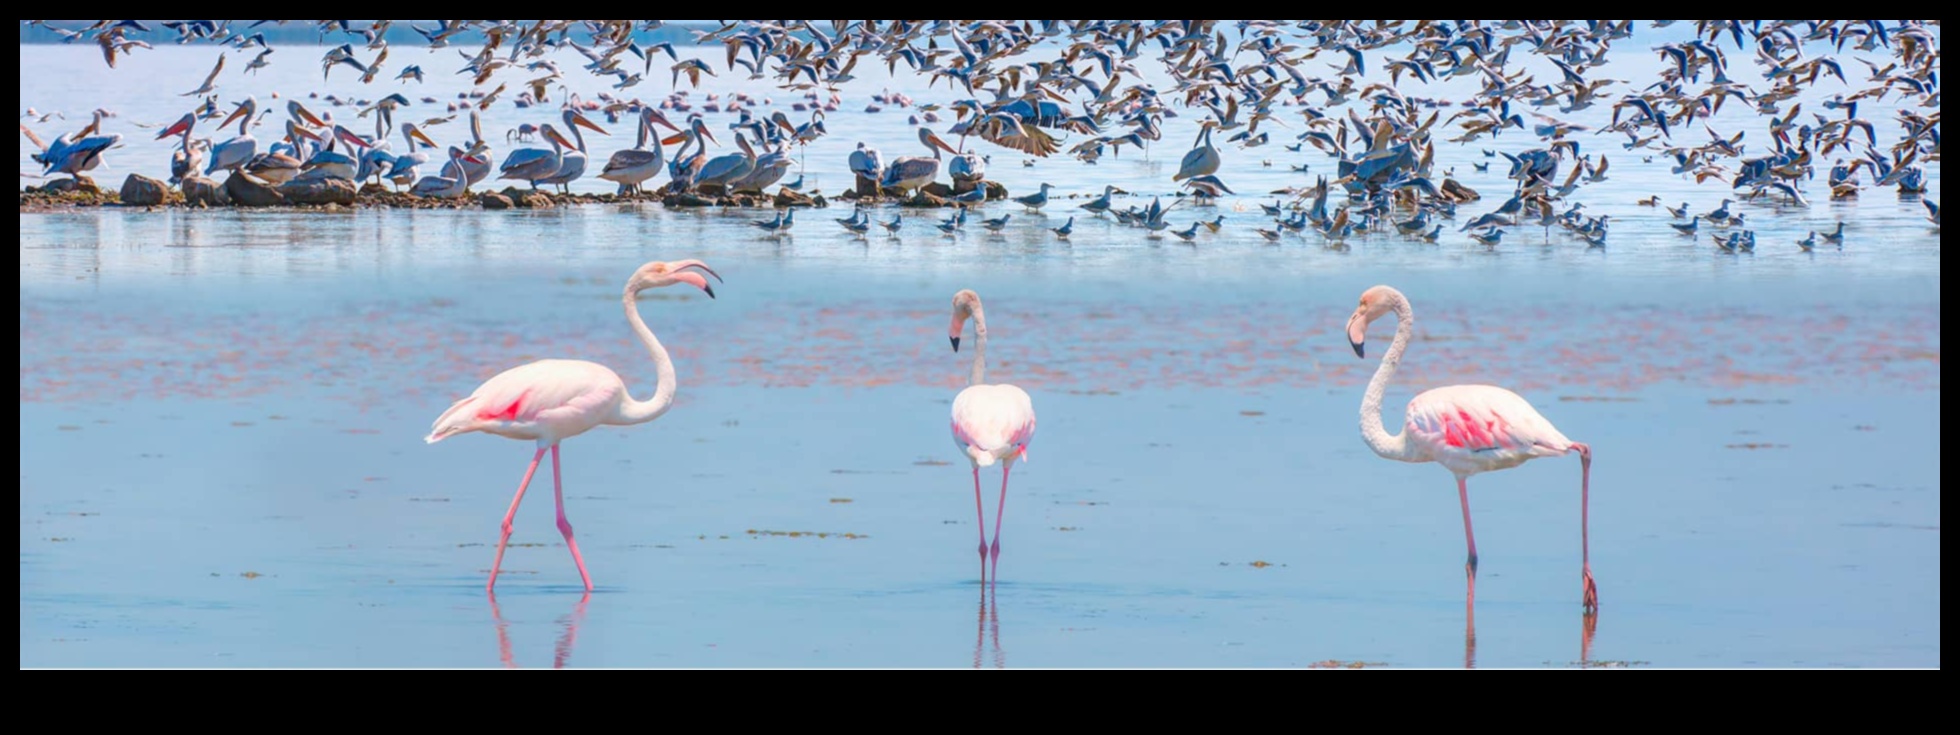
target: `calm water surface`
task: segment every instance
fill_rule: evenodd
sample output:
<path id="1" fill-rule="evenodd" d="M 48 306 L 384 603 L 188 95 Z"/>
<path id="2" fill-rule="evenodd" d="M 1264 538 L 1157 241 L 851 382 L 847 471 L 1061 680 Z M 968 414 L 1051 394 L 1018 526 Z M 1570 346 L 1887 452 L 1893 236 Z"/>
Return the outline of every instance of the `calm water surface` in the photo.
<path id="1" fill-rule="evenodd" d="M 89 211 L 21 216 L 21 662 L 23 666 L 1301 666 L 1331 661 L 1393 666 L 1939 666 L 1939 239 L 1917 202 L 1886 191 L 1803 209 L 1745 204 L 1761 242 L 1755 256 L 1730 256 L 1665 229 L 1666 214 L 1631 202 L 1650 193 L 1712 209 L 1722 191 L 1692 186 L 1614 151 L 1614 179 L 1581 190 L 1589 208 L 1617 215 L 1607 250 L 1520 228 L 1495 252 L 1457 240 L 1426 246 L 1378 235 L 1336 252 L 1299 238 L 1268 246 L 1253 235 L 1256 194 L 1220 203 L 1228 229 L 1190 245 L 1083 218 L 1067 244 L 1047 233 L 1072 207 L 1017 218 L 1007 233 L 942 237 L 920 213 L 902 238 L 851 239 L 814 211 L 787 238 L 762 239 L 745 223 L 764 212 L 669 212 L 653 204 L 519 212 L 286 213 Z M 1414 302 L 1419 333 L 1388 396 L 1388 423 L 1417 390 L 1462 381 L 1517 388 L 1567 434 L 1595 446 L 1591 541 L 1603 610 L 1590 634 L 1579 612 L 1577 461 L 1548 459 L 1470 482 L 1482 560 L 1474 619 L 1466 616 L 1460 517 L 1447 471 L 1374 458 L 1357 437 L 1355 407 L 1375 361 L 1354 359 L 1340 328 L 1360 291 L 1378 282 L 1400 287 Z M 642 313 L 674 352 L 681 390 L 675 411 L 649 426 L 599 429 L 564 445 L 566 506 L 599 589 L 585 600 L 539 484 L 520 513 L 497 599 L 482 594 L 499 520 L 531 451 L 528 444 L 475 434 L 424 446 L 429 421 L 488 376 L 532 358 L 580 357 L 610 364 L 643 396 L 654 372 L 619 314 L 619 285 L 640 262 L 700 256 L 728 278 L 713 301 L 674 289 L 643 296 Z M 977 584 L 970 475 L 944 431 L 967 365 L 944 341 L 951 293 L 970 286 L 987 298 L 993 375 L 1032 392 L 1043 426 L 1010 485 L 998 587 Z M 993 159 L 998 178 L 1023 191 L 1044 179 L 1085 194 L 1102 182 L 1161 191 L 1183 146 L 1175 127 L 1151 162 Z M 902 116 L 834 115 L 823 164 L 838 170 L 851 140 L 907 140 Z M 1272 148 L 1228 155 L 1227 180 L 1255 192 L 1301 179 L 1258 158 L 1332 163 Z M 86 110 L 75 80 L 23 74 L 22 106 Z M 1853 223 L 1847 248 L 1802 255 L 1791 241 L 1841 219 Z M 23 62 L 86 76 L 102 65 L 53 63 L 91 49 L 22 47 Z M 198 72 L 168 77 L 194 87 L 211 52 L 158 49 L 153 56 Z M 317 64 L 289 63 L 265 71 L 295 89 L 314 83 Z M 124 115 L 161 122 L 171 101 L 133 94 Z M 1462 168 L 1482 159 L 1475 147 L 1442 149 Z M 1462 172 L 1466 184 L 1502 189 L 1501 175 Z M 999 473 L 983 473 L 990 513 Z"/>

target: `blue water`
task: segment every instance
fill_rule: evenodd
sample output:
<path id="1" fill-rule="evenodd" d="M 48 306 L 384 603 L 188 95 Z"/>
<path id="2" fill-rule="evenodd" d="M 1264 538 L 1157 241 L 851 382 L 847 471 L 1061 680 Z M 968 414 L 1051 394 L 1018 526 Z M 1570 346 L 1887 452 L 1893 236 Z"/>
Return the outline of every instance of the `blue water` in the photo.
<path id="1" fill-rule="evenodd" d="M 91 210 L 21 215 L 21 662 L 22 666 L 853 667 L 1647 666 L 1656 667 L 1939 666 L 1939 237 L 1917 200 L 1882 191 L 1802 209 L 1746 204 L 1761 250 L 1738 258 L 1665 229 L 1666 213 L 1632 204 L 1649 193 L 1714 206 L 1721 187 L 1696 187 L 1614 152 L 1614 179 L 1580 190 L 1590 209 L 1615 212 L 1614 239 L 1604 251 L 1521 227 L 1495 251 L 1449 239 L 1433 247 L 1375 235 L 1334 251 L 1297 237 L 1271 247 L 1253 235 L 1256 194 L 1222 202 L 1228 228 L 1191 246 L 1088 218 L 1066 244 L 1047 233 L 1073 207 L 1017 216 L 1008 233 L 942 237 L 921 213 L 901 238 L 852 238 L 812 211 L 787 238 L 758 237 L 758 211 L 665 211 L 657 205 L 590 206 L 537 212 L 357 211 L 352 214 Z M 1362 289 L 1392 283 L 1414 301 L 1418 335 L 1385 401 L 1391 427 L 1414 392 L 1454 382 L 1493 382 L 1519 390 L 1566 434 L 1595 447 L 1590 549 L 1603 607 L 1590 634 L 1579 609 L 1578 462 L 1551 458 L 1469 482 L 1481 558 L 1472 631 L 1467 629 L 1461 520 L 1447 471 L 1374 458 L 1357 437 L 1355 406 L 1375 361 L 1354 358 L 1340 329 Z M 482 593 L 502 514 L 532 451 L 528 444 L 478 434 L 423 444 L 433 417 L 496 371 L 539 357 L 591 358 L 616 368 L 637 396 L 652 392 L 653 370 L 621 320 L 618 288 L 642 261 L 702 257 L 726 277 L 714 301 L 675 289 L 646 295 L 640 309 L 676 356 L 679 404 L 652 425 L 600 429 L 564 444 L 566 507 L 598 589 L 587 599 L 554 524 L 545 471 L 525 499 L 495 601 Z M 990 320 L 990 375 L 1031 391 L 1042 428 L 1008 488 L 998 586 L 979 585 L 970 472 L 946 435 L 947 410 L 967 367 L 944 341 L 952 292 L 980 291 Z M 84 111 L 133 78 L 107 75 L 90 48 L 24 47 L 22 105 Z M 1022 191 L 1048 177 L 1075 194 L 1105 182 L 1162 191 L 1184 142 L 1174 127 L 1152 162 L 994 159 L 996 176 Z M 910 129 L 892 112 L 835 116 L 811 163 L 837 167 L 855 139 L 907 140 Z M 1228 157 L 1227 181 L 1300 183 L 1274 147 Z M 157 48 L 171 84 L 196 86 L 211 50 Z M 245 83 L 324 90 L 308 53 Z M 1788 241 L 1841 219 L 1853 223 L 1847 247 L 1803 255 Z M 162 120 L 176 100 L 127 92 L 122 119 Z M 122 158 L 161 170 L 164 157 L 134 143 Z M 990 523 L 999 472 L 982 472 Z M 1477 147 L 1439 149 L 1467 170 Z"/>

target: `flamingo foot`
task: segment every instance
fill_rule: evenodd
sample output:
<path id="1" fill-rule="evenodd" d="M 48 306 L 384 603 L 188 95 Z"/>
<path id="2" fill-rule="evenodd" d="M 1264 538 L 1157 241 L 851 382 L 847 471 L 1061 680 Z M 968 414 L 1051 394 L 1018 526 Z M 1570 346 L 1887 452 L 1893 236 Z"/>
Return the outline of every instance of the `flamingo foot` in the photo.
<path id="1" fill-rule="evenodd" d="M 1583 569 L 1583 593 L 1582 602 L 1585 612 L 1589 615 L 1596 614 L 1598 607 L 1598 596 L 1595 582 L 1588 565 Z"/>

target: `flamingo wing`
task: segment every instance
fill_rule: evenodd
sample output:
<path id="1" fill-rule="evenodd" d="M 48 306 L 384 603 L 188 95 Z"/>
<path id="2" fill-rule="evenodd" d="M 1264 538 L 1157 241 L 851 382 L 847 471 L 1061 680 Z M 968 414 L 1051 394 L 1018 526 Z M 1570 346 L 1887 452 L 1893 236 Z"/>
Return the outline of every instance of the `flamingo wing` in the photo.
<path id="1" fill-rule="evenodd" d="M 510 369 L 491 378 L 469 396 L 455 403 L 436 420 L 426 442 L 433 443 L 456 433 L 480 431 L 518 438 L 569 437 L 609 420 L 624 393 L 623 383 L 611 369 L 591 362 L 572 360 L 542 360 Z"/>
<path id="2" fill-rule="evenodd" d="M 992 464 L 994 460 L 1012 458 L 1024 454 L 1034 434 L 1036 421 L 1030 398 L 1025 391 L 1013 385 L 978 385 L 969 387 L 956 396 L 951 413 L 953 438 L 957 446 L 983 466 Z"/>
<path id="3" fill-rule="evenodd" d="M 1478 471 L 1514 466 L 1532 458 L 1563 455 L 1573 444 L 1523 398 L 1508 390 L 1487 384 L 1443 387 L 1419 394 L 1409 403 L 1405 427 L 1411 440 L 1422 444 L 1438 462 L 1454 470 L 1467 469 Z"/>

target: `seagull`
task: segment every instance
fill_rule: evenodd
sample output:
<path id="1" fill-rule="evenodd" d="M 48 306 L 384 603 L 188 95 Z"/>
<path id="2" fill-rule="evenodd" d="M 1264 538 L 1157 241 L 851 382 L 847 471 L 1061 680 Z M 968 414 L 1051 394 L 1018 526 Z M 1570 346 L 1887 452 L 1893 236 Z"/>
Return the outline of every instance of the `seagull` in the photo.
<path id="1" fill-rule="evenodd" d="M 889 222 L 881 223 L 881 226 L 885 228 L 891 236 L 897 236 L 900 230 L 902 221 L 902 214 L 900 215 L 895 215 L 893 219 Z"/>
<path id="2" fill-rule="evenodd" d="M 1494 228 L 1471 232 L 1469 236 L 1478 242 L 1488 246 L 1495 247 L 1501 239 L 1505 231 Z"/>
<path id="3" fill-rule="evenodd" d="M 1000 232 L 1005 228 L 1011 219 L 1012 215 L 1011 214 L 1004 214 L 999 218 L 983 220 L 983 225 L 989 230 L 995 232 Z"/>
<path id="4" fill-rule="evenodd" d="M 1173 234 L 1186 242 L 1194 240 L 1200 227 L 1203 223 L 1194 221 L 1188 229 L 1180 231 L 1172 230 Z"/>
<path id="5" fill-rule="evenodd" d="M 1042 183 L 1038 193 L 1014 198 L 1015 202 L 1020 203 L 1031 211 L 1039 211 L 1048 201 L 1048 195 L 1053 186 L 1048 183 Z"/>
<path id="6" fill-rule="evenodd" d="M 1064 225 L 1050 229 L 1060 238 L 1065 240 L 1072 234 L 1073 228 L 1074 216 L 1070 216 L 1068 220 Z"/>
<path id="7" fill-rule="evenodd" d="M 216 90 L 215 80 L 224 67 L 225 63 L 225 55 L 221 52 L 216 63 L 202 83 L 198 88 L 182 94 L 179 96 L 198 96 L 211 93 Z"/>

